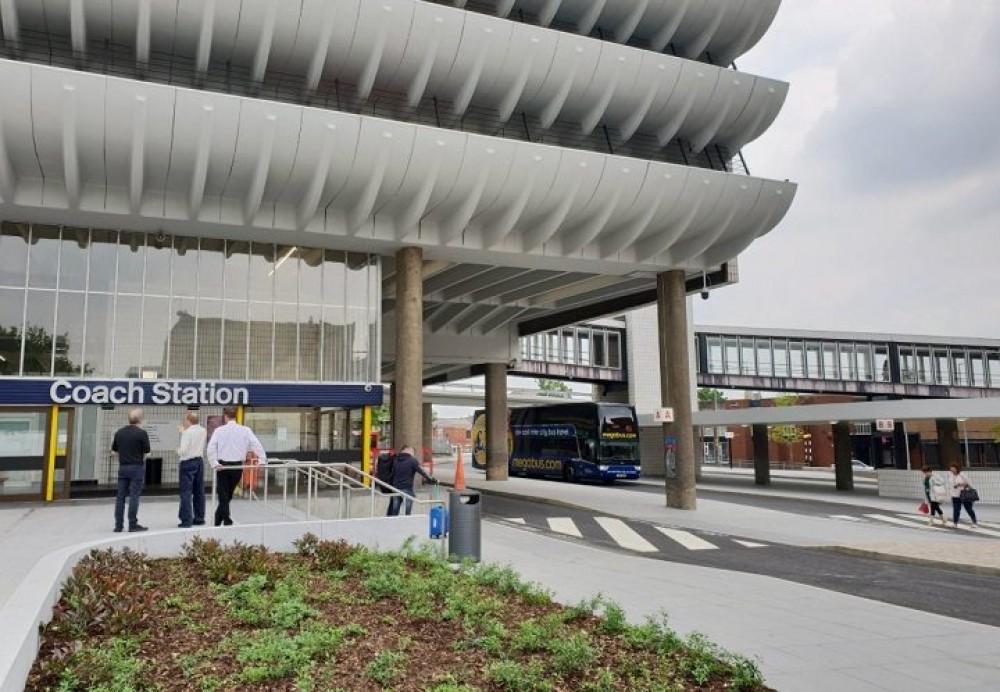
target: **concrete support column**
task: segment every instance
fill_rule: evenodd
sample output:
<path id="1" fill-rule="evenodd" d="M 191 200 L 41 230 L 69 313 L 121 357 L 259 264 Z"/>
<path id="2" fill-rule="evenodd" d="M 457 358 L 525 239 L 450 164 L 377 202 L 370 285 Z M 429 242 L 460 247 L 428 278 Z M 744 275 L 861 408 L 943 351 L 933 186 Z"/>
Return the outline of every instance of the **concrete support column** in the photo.
<path id="1" fill-rule="evenodd" d="M 422 386 L 423 346 L 422 249 L 415 247 L 407 247 L 398 251 L 396 257 L 396 305 L 395 309 L 396 327 L 396 377 L 393 390 L 395 404 L 393 434 L 394 445 L 398 449 L 407 446 L 419 447 L 423 432 Z"/>
<path id="2" fill-rule="evenodd" d="M 422 437 L 421 448 L 418 457 L 423 464 L 425 451 L 428 450 L 428 454 L 433 454 L 433 405 L 430 403 L 422 403 Z"/>
<path id="3" fill-rule="evenodd" d="M 486 480 L 508 480 L 508 461 L 507 438 L 509 418 L 507 396 L 507 363 L 487 363 L 486 367 L 485 382 L 486 408 Z"/>
<path id="4" fill-rule="evenodd" d="M 754 476 L 756 485 L 770 485 L 771 482 L 770 473 L 769 445 L 768 428 L 767 424 L 755 424 L 751 427 L 754 461 Z"/>
<path id="5" fill-rule="evenodd" d="M 854 490 L 853 469 L 852 463 L 853 453 L 849 422 L 840 422 L 832 424 L 834 449 L 835 481 L 837 490 L 846 491 Z"/>
<path id="6" fill-rule="evenodd" d="M 953 419 L 936 419 L 936 424 L 940 464 L 942 469 L 948 469 L 951 464 L 957 464 L 961 469 L 964 465 L 958 431 L 958 421 Z"/>
<path id="7" fill-rule="evenodd" d="M 696 510 L 696 489 L 694 439 L 687 317 L 685 271 L 673 270 L 657 275 L 657 299 L 662 405 L 673 409 L 674 421 L 663 425 L 663 438 L 675 440 L 673 469 L 669 465 L 666 470 L 666 497 L 668 507 Z"/>

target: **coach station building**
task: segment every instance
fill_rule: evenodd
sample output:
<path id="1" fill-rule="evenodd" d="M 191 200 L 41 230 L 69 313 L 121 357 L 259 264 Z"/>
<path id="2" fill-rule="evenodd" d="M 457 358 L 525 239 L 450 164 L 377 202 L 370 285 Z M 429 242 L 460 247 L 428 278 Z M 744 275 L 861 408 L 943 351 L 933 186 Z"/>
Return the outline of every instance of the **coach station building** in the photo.
<path id="1" fill-rule="evenodd" d="M 490 479 L 505 478 L 506 370 L 519 357 L 518 337 L 646 304 L 658 304 L 664 402 L 677 413 L 664 432 L 679 441 L 672 504 L 694 506 L 694 469 L 686 295 L 735 283 L 738 253 L 781 221 L 795 194 L 795 183 L 751 176 L 739 149 L 765 131 L 782 107 L 787 84 L 737 71 L 731 63 L 763 37 L 779 8 L 779 0 L 621 0 L 611 3 L 539 0 L 490 0 L 474 3 L 413 0 L 125 0 L 107 1 L 7 0 L 0 2 L 0 377 L 0 495 L 61 498 L 114 479 L 109 437 L 133 404 L 143 406 L 165 484 L 176 478 L 175 423 L 194 406 L 211 425 L 225 403 L 235 403 L 269 449 L 278 455 L 326 459 L 364 459 L 369 407 L 383 403 L 383 383 L 391 383 L 395 442 L 418 445 L 429 435 L 422 384 L 486 373 Z"/>

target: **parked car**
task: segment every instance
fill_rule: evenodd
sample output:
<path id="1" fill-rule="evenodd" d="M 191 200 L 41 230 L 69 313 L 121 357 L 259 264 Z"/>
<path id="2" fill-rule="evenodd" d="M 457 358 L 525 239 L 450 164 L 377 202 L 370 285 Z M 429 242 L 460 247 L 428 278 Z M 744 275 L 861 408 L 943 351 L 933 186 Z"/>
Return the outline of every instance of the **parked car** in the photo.
<path id="1" fill-rule="evenodd" d="M 852 459 L 852 466 L 854 470 L 863 471 L 873 471 L 874 467 L 860 460 L 856 459 Z"/>

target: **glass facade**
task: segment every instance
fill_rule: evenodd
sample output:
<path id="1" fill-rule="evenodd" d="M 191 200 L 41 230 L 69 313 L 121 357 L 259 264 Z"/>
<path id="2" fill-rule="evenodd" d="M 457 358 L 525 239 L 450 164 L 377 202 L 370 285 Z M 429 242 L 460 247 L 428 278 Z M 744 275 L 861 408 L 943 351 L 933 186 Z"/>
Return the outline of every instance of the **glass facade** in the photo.
<path id="1" fill-rule="evenodd" d="M 520 338 L 520 356 L 524 360 L 616 369 L 622 369 L 622 339 L 621 330 L 591 326 L 577 326 Z"/>
<path id="2" fill-rule="evenodd" d="M 380 290 L 377 256 L 263 243 L 4 222 L 0 227 L 0 376 L 61 376 L 107 378 L 150 378 L 270 381 L 378 382 Z"/>

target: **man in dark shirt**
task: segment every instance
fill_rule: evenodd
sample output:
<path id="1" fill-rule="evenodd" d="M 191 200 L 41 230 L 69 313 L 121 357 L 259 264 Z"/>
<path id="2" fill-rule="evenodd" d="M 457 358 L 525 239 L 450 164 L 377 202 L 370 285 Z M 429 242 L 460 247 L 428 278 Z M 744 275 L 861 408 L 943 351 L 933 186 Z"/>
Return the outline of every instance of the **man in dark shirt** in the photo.
<path id="1" fill-rule="evenodd" d="M 119 459 L 118 485 L 115 508 L 115 532 L 122 532 L 124 525 L 124 512 L 126 495 L 129 499 L 129 532 L 147 531 L 147 527 L 139 525 L 137 516 L 140 496 L 143 487 L 145 472 L 144 461 L 151 451 L 148 433 L 140 427 L 142 420 L 142 412 L 138 409 L 132 409 L 128 415 L 129 425 L 121 428 L 114 435 L 111 451 Z"/>
<path id="2" fill-rule="evenodd" d="M 410 516 L 412 508 L 414 495 L 414 481 L 416 474 L 422 475 L 428 482 L 435 483 L 435 479 L 424 471 L 422 467 L 413 455 L 414 451 L 413 447 L 406 445 L 396 457 L 393 463 L 393 473 L 391 485 L 397 490 L 406 494 L 405 514 Z M 401 495 L 396 494 L 391 496 L 387 516 L 398 516 L 403 500 Z"/>

